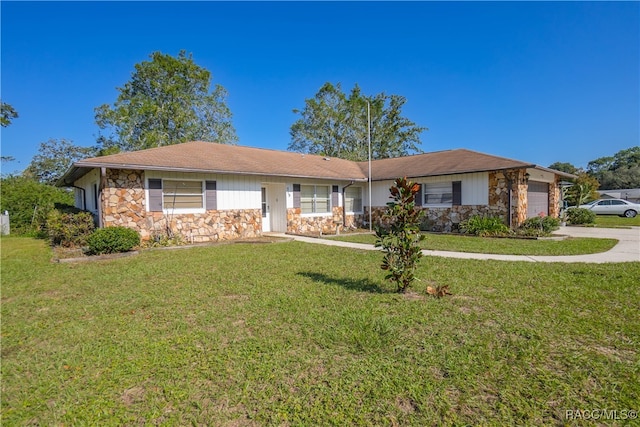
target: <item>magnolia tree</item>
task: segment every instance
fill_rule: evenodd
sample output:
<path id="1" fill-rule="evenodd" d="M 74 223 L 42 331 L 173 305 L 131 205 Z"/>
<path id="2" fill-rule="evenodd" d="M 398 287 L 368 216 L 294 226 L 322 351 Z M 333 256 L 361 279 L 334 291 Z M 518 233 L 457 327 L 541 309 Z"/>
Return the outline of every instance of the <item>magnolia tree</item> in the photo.
<path id="1" fill-rule="evenodd" d="M 392 202 L 387 203 L 387 208 L 380 225 L 376 226 L 376 247 L 381 247 L 384 253 L 381 269 L 388 271 L 386 278 L 395 283 L 399 292 L 405 292 L 415 279 L 415 270 L 422 255 L 422 251 L 419 242 L 425 238 L 420 232 L 419 225 L 424 214 L 422 210 L 416 208 L 415 200 L 421 186 L 404 178 L 397 178 L 390 190 Z"/>

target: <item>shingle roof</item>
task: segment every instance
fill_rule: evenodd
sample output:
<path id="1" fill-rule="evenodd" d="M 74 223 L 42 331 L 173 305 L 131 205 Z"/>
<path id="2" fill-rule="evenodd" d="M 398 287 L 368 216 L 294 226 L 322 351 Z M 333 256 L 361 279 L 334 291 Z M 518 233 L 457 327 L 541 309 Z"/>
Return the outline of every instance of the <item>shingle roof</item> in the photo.
<path id="1" fill-rule="evenodd" d="M 75 168 L 87 168 L 104 167 L 149 170 L 166 170 L 177 171 L 263 175 L 305 178 L 314 178 L 348 180 L 366 180 L 366 177 L 356 163 L 343 159 L 290 152 L 196 141 L 180 144 L 86 159 L 75 163 Z"/>
<path id="2" fill-rule="evenodd" d="M 536 165 L 515 160 L 482 153 L 465 149 L 455 149 L 396 158 L 376 160 L 372 162 L 372 180 L 396 179 L 400 175 L 410 178 L 475 172 L 491 170 L 501 170 L 515 168 L 537 167 Z M 367 175 L 368 162 L 360 162 L 359 164 L 364 174 Z"/>
<path id="3" fill-rule="evenodd" d="M 239 174 L 341 180 L 366 181 L 368 174 L 368 162 L 359 163 L 337 158 L 274 150 L 196 141 L 186 143 L 86 159 L 75 163 L 71 169 L 59 180 L 58 185 L 69 185 L 93 168 L 104 167 L 110 168 Z M 400 176 L 411 178 L 517 168 L 535 168 L 550 171 L 562 176 L 571 178 L 575 176 L 520 161 L 463 149 L 456 149 L 396 158 L 372 161 L 372 177 L 374 181 L 394 179 Z"/>

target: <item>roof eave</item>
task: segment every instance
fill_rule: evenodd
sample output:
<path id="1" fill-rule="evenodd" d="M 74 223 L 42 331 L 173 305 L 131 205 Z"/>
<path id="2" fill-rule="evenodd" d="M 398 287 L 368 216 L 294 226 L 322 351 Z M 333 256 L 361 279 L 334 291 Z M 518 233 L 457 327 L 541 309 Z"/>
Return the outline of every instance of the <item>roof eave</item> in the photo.
<path id="1" fill-rule="evenodd" d="M 534 165 L 533 168 L 541 170 L 547 172 L 553 173 L 562 177 L 571 179 L 575 179 L 579 178 L 576 175 L 556 170 L 536 165 Z"/>
<path id="2" fill-rule="evenodd" d="M 512 169 L 520 169 L 533 168 L 537 166 L 530 163 L 530 165 L 525 164 L 516 166 L 515 165 L 495 168 L 487 169 L 485 168 L 471 169 L 456 171 L 442 172 L 429 174 L 415 175 L 405 175 L 406 178 L 412 179 L 426 177 L 433 177 L 451 175 L 457 175 L 461 174 L 474 173 L 494 171 L 500 171 Z M 396 176 L 392 177 L 378 178 L 373 177 L 372 181 L 380 181 L 394 179 L 398 177 Z M 373 171 L 373 175 L 375 175 L 375 171 Z"/>
<path id="3" fill-rule="evenodd" d="M 74 164 L 55 182 L 55 187 L 74 187 L 73 183 L 88 173 L 93 168 L 89 167 L 79 167 Z"/>
<path id="4" fill-rule="evenodd" d="M 337 181 L 352 181 L 367 182 L 367 177 L 343 176 L 339 177 L 290 174 L 282 173 L 274 173 L 228 170 L 218 169 L 184 168 L 165 166 L 142 165 L 138 164 L 98 163 L 80 161 L 75 163 L 73 167 L 55 184 L 60 186 L 67 186 L 73 184 L 67 179 L 63 185 L 58 185 L 66 177 L 71 175 L 71 170 L 76 169 L 85 169 L 102 168 L 134 170 L 148 170 L 170 172 L 202 173 L 219 174 L 230 174 L 254 176 L 274 176 L 287 178 L 310 179 L 319 179 Z M 81 175 L 75 178 L 74 181 L 78 179 L 89 171 L 87 170 Z"/>

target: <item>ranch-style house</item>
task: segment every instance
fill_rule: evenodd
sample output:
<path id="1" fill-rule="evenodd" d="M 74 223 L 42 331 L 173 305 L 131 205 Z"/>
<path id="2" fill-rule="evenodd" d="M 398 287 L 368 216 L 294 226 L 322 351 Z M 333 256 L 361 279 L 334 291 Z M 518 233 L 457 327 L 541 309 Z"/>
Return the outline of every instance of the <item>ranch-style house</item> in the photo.
<path id="1" fill-rule="evenodd" d="M 99 227 L 124 226 L 137 230 L 144 241 L 168 234 L 179 235 L 188 243 L 256 237 L 266 232 L 283 232 L 297 234 L 336 234 L 345 228 L 367 225 L 371 216 L 374 223 L 379 220 L 389 200 L 389 189 L 396 177 L 406 177 L 420 184 L 419 206 L 426 211 L 426 227 L 435 231 L 449 231 L 456 228 L 461 221 L 475 215 L 499 216 L 511 227 L 517 227 L 529 217 L 540 215 L 558 216 L 561 205 L 561 181 L 573 175 L 525 162 L 463 149 L 457 149 L 371 161 L 371 193 L 369 193 L 369 163 L 298 153 L 197 141 L 76 161 L 58 182 L 58 186 L 73 187 L 76 207 L 93 212 Z"/>

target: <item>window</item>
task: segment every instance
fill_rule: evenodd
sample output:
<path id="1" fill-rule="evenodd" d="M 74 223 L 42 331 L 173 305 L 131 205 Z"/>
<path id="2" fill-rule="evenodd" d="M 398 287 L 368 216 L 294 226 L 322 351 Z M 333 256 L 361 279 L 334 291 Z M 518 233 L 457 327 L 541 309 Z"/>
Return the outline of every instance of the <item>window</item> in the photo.
<path id="1" fill-rule="evenodd" d="M 167 180 L 163 180 L 163 209 L 199 209 L 203 208 L 203 196 L 202 181 Z"/>
<path id="2" fill-rule="evenodd" d="M 262 218 L 266 218 L 268 212 L 267 208 L 266 189 L 267 188 L 263 187 L 261 189 L 261 200 Z"/>
<path id="3" fill-rule="evenodd" d="M 422 185 L 423 191 L 424 206 L 452 206 L 453 202 L 453 197 L 452 182 L 443 182 L 441 183 L 428 183 Z"/>
<path id="4" fill-rule="evenodd" d="M 94 183 L 92 186 L 92 191 L 93 211 L 97 212 L 98 210 L 98 196 L 99 192 L 98 191 L 98 187 L 97 183 Z"/>
<path id="5" fill-rule="evenodd" d="M 362 212 L 362 187 L 348 187 L 345 191 L 345 210 L 348 212 Z"/>
<path id="6" fill-rule="evenodd" d="M 302 214 L 309 213 L 329 213 L 331 205 L 330 202 L 330 186 L 300 185 L 300 205 Z"/>

